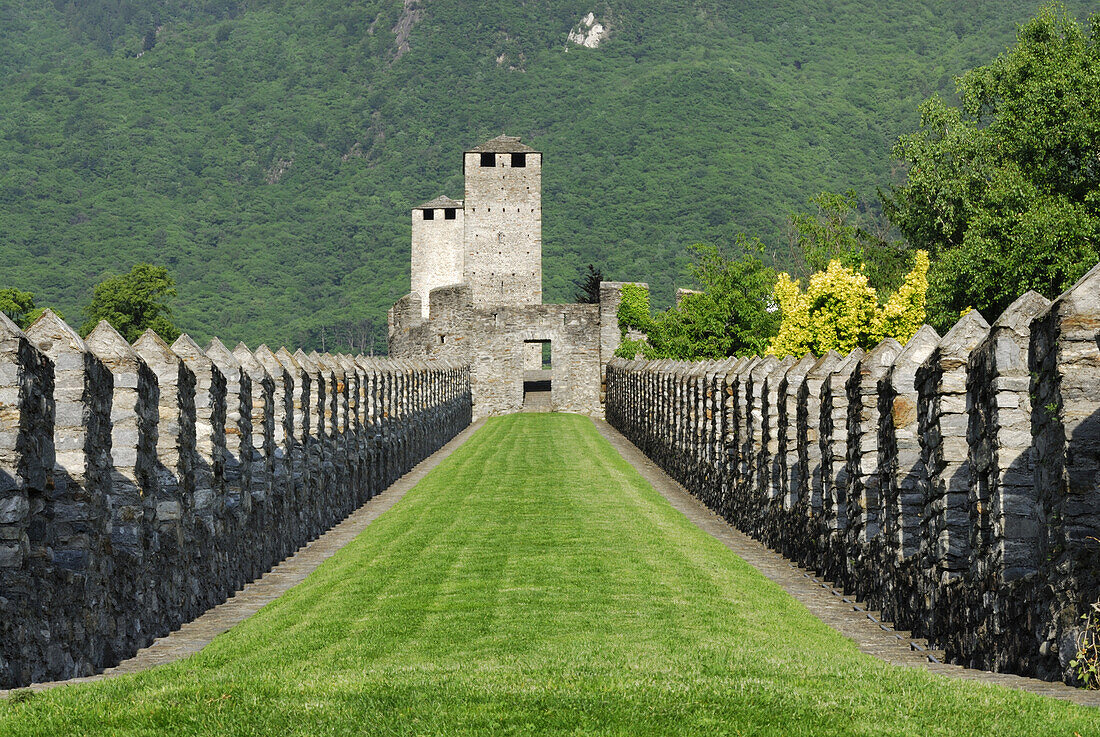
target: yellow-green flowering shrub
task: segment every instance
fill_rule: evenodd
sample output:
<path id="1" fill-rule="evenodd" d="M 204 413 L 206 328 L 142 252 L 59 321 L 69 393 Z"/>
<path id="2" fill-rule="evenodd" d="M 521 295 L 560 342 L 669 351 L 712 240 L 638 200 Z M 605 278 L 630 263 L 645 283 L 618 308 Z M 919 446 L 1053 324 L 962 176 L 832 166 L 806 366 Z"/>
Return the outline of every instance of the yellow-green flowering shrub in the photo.
<path id="1" fill-rule="evenodd" d="M 774 292 L 782 318 L 778 333 L 769 345 L 766 354 L 781 357 L 789 355 L 799 356 L 809 352 L 819 356 L 831 349 L 843 354 L 857 347 L 870 348 L 885 337 L 893 337 L 903 343 L 909 340 L 924 321 L 927 286 L 928 256 L 922 251 L 916 254 L 914 267 L 898 290 L 883 307 L 879 308 L 877 293 L 860 270 L 846 267 L 838 260 L 830 261 L 826 270 L 811 275 L 806 291 L 802 292 L 799 280 L 792 280 L 786 272 L 779 275 Z"/>
<path id="2" fill-rule="evenodd" d="M 904 345 L 916 332 L 926 319 L 926 297 L 928 289 L 928 279 L 929 259 L 926 251 L 921 250 L 916 252 L 913 267 L 901 286 L 889 299 L 879 314 L 875 334 L 876 342 L 891 336 Z"/>

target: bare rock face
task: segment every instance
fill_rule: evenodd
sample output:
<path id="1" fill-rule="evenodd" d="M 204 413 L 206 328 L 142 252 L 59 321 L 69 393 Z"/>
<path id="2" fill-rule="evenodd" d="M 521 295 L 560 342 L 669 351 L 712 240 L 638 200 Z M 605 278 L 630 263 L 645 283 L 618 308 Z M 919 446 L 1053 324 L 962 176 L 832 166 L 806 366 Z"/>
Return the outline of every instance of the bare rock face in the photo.
<path id="1" fill-rule="evenodd" d="M 588 48 L 597 48 L 606 37 L 608 32 L 606 26 L 597 19 L 594 13 L 589 12 L 573 27 L 567 37 L 568 42 Z"/>
<path id="2" fill-rule="evenodd" d="M 0 314 L 0 688 L 90 674 L 114 664 L 218 602 L 376 494 L 468 425 L 473 414 L 469 366 L 452 361 L 377 361 L 341 355 L 308 355 L 239 345 L 231 352 L 217 339 L 204 351 L 184 334 L 171 346 L 149 331 L 131 347 L 108 323 L 102 323 L 84 340 L 55 314 L 47 310 L 25 333 Z"/>

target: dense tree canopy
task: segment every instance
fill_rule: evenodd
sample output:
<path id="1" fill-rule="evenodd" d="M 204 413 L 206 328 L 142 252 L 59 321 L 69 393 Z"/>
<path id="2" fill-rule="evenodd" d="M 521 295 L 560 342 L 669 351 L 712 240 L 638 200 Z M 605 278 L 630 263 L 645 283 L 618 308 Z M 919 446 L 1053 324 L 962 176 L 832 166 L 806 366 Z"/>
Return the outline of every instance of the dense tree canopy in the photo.
<path id="1" fill-rule="evenodd" d="M 858 202 L 855 191 L 851 190 L 843 194 L 823 192 L 809 199 L 816 208 L 816 213 L 794 213 L 789 220 L 789 233 L 793 248 L 802 258 L 805 267 L 804 276 L 826 270 L 831 261 L 836 260 L 844 267 L 861 270 L 878 293 L 880 300 L 884 300 L 898 288 L 907 271 L 911 266 L 912 254 L 903 243 L 890 239 L 890 224 L 880 215 Z"/>
<path id="2" fill-rule="evenodd" d="M 935 91 L 952 94 L 951 74 L 982 64 L 1010 43 L 1015 26 L 1035 12 L 1035 0 L 953 4 L 937 0 L 884 0 L 875 4 L 811 0 L 758 3 L 700 3 L 693 0 L 624 0 L 609 5 L 560 0 L 539 3 L 375 0 L 23 0 L 0 2 L 0 286 L 33 292 L 39 300 L 77 315 L 97 282 L 125 265 L 150 261 L 168 266 L 181 291 L 173 318 L 201 343 L 215 333 L 228 341 L 330 345 L 333 339 L 385 346 L 385 310 L 409 288 L 409 207 L 442 194 L 461 196 L 461 150 L 503 132 L 520 135 L 546 154 L 543 186 L 544 290 L 548 301 L 572 301 L 576 274 L 587 263 L 599 264 L 609 279 L 648 281 L 657 306 L 667 306 L 687 273 L 686 246 L 697 241 L 730 243 L 739 231 L 758 235 L 768 246 L 767 263 L 783 269 L 796 266 L 785 235 L 788 214 L 822 189 L 854 190 L 866 202 L 890 176 L 889 148 L 902 132 L 916 129 L 918 104 Z M 569 30 L 591 10 L 610 31 L 597 49 L 567 44 Z"/>
<path id="3" fill-rule="evenodd" d="M 146 329 L 152 329 L 167 342 L 173 342 L 181 332 L 172 324 L 170 302 L 177 294 L 174 282 L 164 267 L 143 263 L 134 265 L 129 273 L 110 277 L 95 286 L 93 300 L 84 310 L 86 320 L 81 329 L 83 335 L 90 333 L 101 320 L 106 320 L 129 342 L 134 343 Z"/>
<path id="4" fill-rule="evenodd" d="M 28 328 L 47 308 L 36 306 L 34 294 L 12 288 L 0 289 L 0 310 L 20 328 Z M 54 308 L 56 314 L 63 319 L 63 314 Z"/>
<path id="5" fill-rule="evenodd" d="M 906 165 L 906 182 L 894 189 L 886 202 L 888 215 L 914 246 L 928 250 L 932 258 L 929 304 L 932 324 L 941 329 L 951 324 L 965 308 L 975 307 L 992 320 L 1019 295 L 1030 288 L 1054 298 L 1100 259 L 1100 25 L 1094 17 L 1090 32 L 1059 4 L 1051 4 L 1019 29 L 1016 45 L 993 62 L 963 74 L 957 81 L 960 104 L 952 105 L 935 95 L 921 108 L 920 130 L 899 140 L 893 155 Z"/>
<path id="6" fill-rule="evenodd" d="M 648 302 L 643 304 L 631 294 L 625 294 L 618 313 L 622 331 L 636 330 L 645 334 L 645 341 L 625 341 L 618 355 L 632 357 L 639 352 L 649 358 L 668 358 L 691 360 L 754 354 L 762 351 L 775 331 L 777 323 L 771 300 L 775 274 L 760 258 L 763 248 L 759 241 L 742 237 L 738 239 L 739 258 L 727 257 L 716 245 L 696 244 L 689 249 L 693 260 L 689 268 L 698 291 L 684 295 L 679 304 L 653 317 L 649 315 Z"/>
<path id="7" fill-rule="evenodd" d="M 0 312 L 2 312 L 17 325 L 22 328 L 27 327 L 33 320 L 31 316 L 35 310 L 34 294 L 11 288 L 0 289 Z"/>

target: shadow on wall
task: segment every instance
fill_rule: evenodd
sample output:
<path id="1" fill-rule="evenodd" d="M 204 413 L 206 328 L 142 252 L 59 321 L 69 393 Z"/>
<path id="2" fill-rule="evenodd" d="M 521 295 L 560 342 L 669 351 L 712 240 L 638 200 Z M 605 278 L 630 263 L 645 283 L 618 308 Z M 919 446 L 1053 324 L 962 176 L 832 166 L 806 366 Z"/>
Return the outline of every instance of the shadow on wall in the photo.
<path id="1" fill-rule="evenodd" d="M 132 347 L 103 323 L 87 345 L 52 312 L 25 333 L 0 314 L 0 688 L 89 674 L 112 665 L 215 604 L 360 506 L 470 423 L 469 367 L 446 361 L 401 361 L 249 349 L 240 345 L 231 355 L 216 340 L 205 352 L 184 336 L 171 347 L 149 332 Z"/>

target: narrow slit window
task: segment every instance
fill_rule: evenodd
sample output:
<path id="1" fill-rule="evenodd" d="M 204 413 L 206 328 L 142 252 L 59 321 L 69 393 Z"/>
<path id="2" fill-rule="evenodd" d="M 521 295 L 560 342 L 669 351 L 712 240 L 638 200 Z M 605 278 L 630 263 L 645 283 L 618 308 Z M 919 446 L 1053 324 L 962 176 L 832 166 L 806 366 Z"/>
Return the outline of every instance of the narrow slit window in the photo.
<path id="1" fill-rule="evenodd" d="M 493 167 L 496 165 L 494 153 L 486 153 L 482 152 L 480 156 L 480 163 L 481 167 Z"/>
<path id="2" fill-rule="evenodd" d="M 512 168 L 526 168 L 526 157 L 525 153 L 511 153 L 511 164 Z"/>
<path id="3" fill-rule="evenodd" d="M 434 209 L 424 209 L 423 212 L 423 220 L 428 221 L 434 220 Z"/>
<path id="4" fill-rule="evenodd" d="M 444 220 L 456 220 L 456 208 L 446 208 L 444 211 Z"/>

